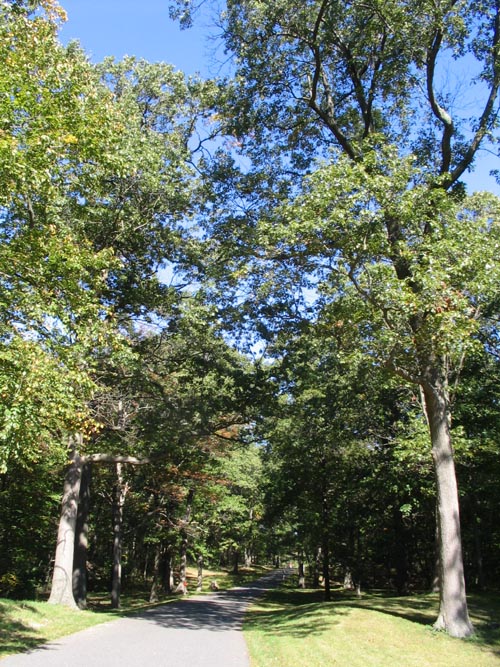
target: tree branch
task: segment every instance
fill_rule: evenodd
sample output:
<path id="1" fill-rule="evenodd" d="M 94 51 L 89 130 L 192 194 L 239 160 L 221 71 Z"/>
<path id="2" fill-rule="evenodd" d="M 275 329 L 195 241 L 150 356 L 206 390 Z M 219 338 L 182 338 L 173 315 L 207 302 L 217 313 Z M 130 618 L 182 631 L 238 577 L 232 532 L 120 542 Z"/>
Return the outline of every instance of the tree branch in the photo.
<path id="1" fill-rule="evenodd" d="M 365 125 L 364 138 L 368 137 L 369 133 L 373 128 L 373 104 L 375 99 L 376 89 L 376 85 L 378 78 L 378 74 L 382 65 L 382 58 L 381 56 L 384 52 L 387 39 L 387 32 L 384 30 L 380 44 L 379 55 L 375 60 L 373 67 L 373 72 L 367 99 L 367 108 L 365 120 Z"/>
<path id="2" fill-rule="evenodd" d="M 500 86 L 500 0 L 496 0 L 496 11 L 494 23 L 492 46 L 491 48 L 492 56 L 492 71 L 493 75 L 491 85 L 490 92 L 480 119 L 476 133 L 462 159 L 451 173 L 444 185 L 447 188 L 454 184 L 472 163 L 476 153 L 483 139 L 495 121 L 498 115 L 498 108 L 495 112 L 494 107 L 498 94 Z"/>
<path id="3" fill-rule="evenodd" d="M 155 460 L 160 458 L 159 456 L 154 459 L 148 457 L 141 459 L 131 456 L 116 455 L 108 453 L 96 453 L 82 456 L 81 459 L 83 463 L 97 463 L 122 464 L 124 463 L 134 465 L 145 465 L 151 463 Z"/>
<path id="4" fill-rule="evenodd" d="M 414 375 L 411 373 L 395 364 L 394 357 L 395 350 L 394 347 L 384 365 L 392 372 L 408 382 L 422 386 L 423 382 L 423 378 L 419 376 Z"/>
<path id="5" fill-rule="evenodd" d="M 313 41 L 310 46 L 314 59 L 315 66 L 308 103 L 309 107 L 320 117 L 333 134 L 346 154 L 352 159 L 356 159 L 356 153 L 348 139 L 335 121 L 335 112 L 332 95 L 324 78 L 320 46 L 318 42 L 319 29 L 328 5 L 328 0 L 323 0 L 315 24 L 313 31 Z M 325 88 L 325 92 L 327 100 L 327 107 L 328 111 L 324 111 L 318 103 L 318 87 L 321 79 Z"/>
<path id="6" fill-rule="evenodd" d="M 434 35 L 431 46 L 427 53 L 426 70 L 427 95 L 433 113 L 443 126 L 443 132 L 441 142 L 441 155 L 442 159 L 440 173 L 442 175 L 449 172 L 451 161 L 451 141 L 454 130 L 453 122 L 451 116 L 438 104 L 434 90 L 434 83 L 436 60 L 442 43 L 443 35 L 441 29 L 437 29 Z"/>

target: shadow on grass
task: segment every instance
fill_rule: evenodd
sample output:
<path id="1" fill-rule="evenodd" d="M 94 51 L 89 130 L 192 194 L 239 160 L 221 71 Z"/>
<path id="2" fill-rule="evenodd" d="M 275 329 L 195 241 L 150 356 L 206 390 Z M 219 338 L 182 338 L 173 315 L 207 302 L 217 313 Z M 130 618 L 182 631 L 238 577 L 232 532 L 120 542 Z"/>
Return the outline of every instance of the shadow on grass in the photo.
<path id="1" fill-rule="evenodd" d="M 424 625 L 431 626 L 437 618 L 439 607 L 439 601 L 438 594 L 423 594 L 416 596 L 395 596 L 385 592 L 371 593 L 364 599 L 355 601 L 352 605 L 401 618 Z M 495 654 L 500 655 L 500 596 L 496 593 L 468 594 L 468 605 L 469 613 L 475 629 L 475 635 L 465 640 L 492 649 Z"/>
<path id="2" fill-rule="evenodd" d="M 323 595 L 322 591 L 296 591 L 284 586 L 267 594 L 265 599 L 259 602 L 257 607 L 250 608 L 245 618 L 244 629 L 248 631 L 256 631 L 281 636 L 288 636 L 300 639 L 315 634 L 320 634 L 337 622 L 336 617 L 350 613 L 345 609 L 339 609 L 332 613 L 325 614 L 326 607 L 322 603 Z"/>
<path id="3" fill-rule="evenodd" d="M 47 641 L 40 633 L 38 625 L 35 627 L 29 622 L 24 622 L 12 616 L 14 615 L 17 605 L 12 608 L 4 605 L 0 602 L 0 658 L 5 657 L 6 655 L 34 648 L 42 642 Z M 18 607 L 23 610 L 28 610 L 35 615 L 39 615 L 39 611 L 34 606 L 24 603 Z"/>
<path id="4" fill-rule="evenodd" d="M 358 598 L 352 593 L 337 589 L 332 592 L 332 601 L 323 602 L 323 591 L 313 590 L 298 591 L 288 586 L 270 592 L 258 607 L 249 610 L 245 622 L 245 630 L 299 638 L 322 632 L 339 622 L 341 618 L 358 609 L 364 609 L 404 619 L 430 628 L 437 617 L 439 603 L 437 594 L 426 594 L 407 596 L 396 596 L 386 591 L 372 591 Z M 476 632 L 475 636 L 466 640 L 493 651 L 496 655 L 500 655 L 500 596 L 496 594 L 478 594 L 469 596 L 469 609 Z"/>
<path id="5" fill-rule="evenodd" d="M 477 634 L 468 641 L 492 648 L 496 655 L 500 657 L 500 595 L 497 593 L 481 593 L 468 596 L 468 605 L 470 614 Z"/>
<path id="6" fill-rule="evenodd" d="M 372 591 L 368 594 L 363 595 L 361 599 L 356 598 L 351 594 L 347 594 L 340 590 L 336 592 L 337 603 L 346 604 L 352 607 L 367 609 L 407 620 L 411 622 L 427 626 L 432 624 L 438 616 L 438 595 L 432 594 L 417 596 L 397 596 L 386 591 Z"/>

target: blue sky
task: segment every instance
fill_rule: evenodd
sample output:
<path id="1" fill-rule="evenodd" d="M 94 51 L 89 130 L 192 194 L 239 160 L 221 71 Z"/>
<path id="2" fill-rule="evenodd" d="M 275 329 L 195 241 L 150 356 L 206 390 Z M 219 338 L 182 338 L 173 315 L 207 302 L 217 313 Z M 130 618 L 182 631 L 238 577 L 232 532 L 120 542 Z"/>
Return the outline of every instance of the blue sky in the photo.
<path id="1" fill-rule="evenodd" d="M 217 30 L 209 15 L 202 16 L 193 29 L 181 31 L 176 22 L 170 19 L 168 11 L 169 0 L 59 0 L 69 17 L 60 34 L 62 40 L 78 39 L 87 53 L 97 62 L 110 54 L 119 59 L 125 55 L 132 55 L 152 61 L 164 61 L 189 74 L 198 73 L 206 77 L 220 74 L 225 55 L 214 39 Z M 500 195 L 500 187 L 489 173 L 490 169 L 500 169 L 500 160 L 484 150 L 478 157 L 476 171 L 465 178 L 470 190 L 489 190 Z"/>
<path id="2" fill-rule="evenodd" d="M 101 61 L 105 56 L 112 55 L 119 59 L 126 55 L 133 55 L 151 61 L 163 61 L 171 64 L 189 74 L 199 73 L 205 76 L 216 75 L 218 70 L 214 52 L 214 41 L 207 38 L 209 33 L 214 34 L 216 29 L 211 25 L 207 16 L 202 19 L 202 25 L 186 30 L 180 30 L 177 23 L 169 18 L 168 6 L 170 0 L 60 0 L 60 4 L 67 11 L 68 19 L 60 34 L 62 41 L 66 42 L 72 39 L 78 39 L 85 50 L 95 62 Z"/>

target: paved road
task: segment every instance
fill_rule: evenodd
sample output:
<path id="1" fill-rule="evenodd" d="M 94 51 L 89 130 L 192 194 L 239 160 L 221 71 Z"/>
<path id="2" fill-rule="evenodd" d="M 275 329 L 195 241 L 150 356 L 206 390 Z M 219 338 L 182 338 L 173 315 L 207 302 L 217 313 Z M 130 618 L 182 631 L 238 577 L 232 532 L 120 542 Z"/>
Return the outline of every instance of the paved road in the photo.
<path id="1" fill-rule="evenodd" d="M 1 667 L 247 667 L 250 663 L 241 628 L 246 606 L 267 590 L 277 585 L 283 579 L 283 570 L 271 573 L 247 586 L 213 594 L 182 599 L 178 602 L 154 608 L 140 614 L 96 626 L 42 646 L 30 652 L 8 657 L 0 661 Z"/>

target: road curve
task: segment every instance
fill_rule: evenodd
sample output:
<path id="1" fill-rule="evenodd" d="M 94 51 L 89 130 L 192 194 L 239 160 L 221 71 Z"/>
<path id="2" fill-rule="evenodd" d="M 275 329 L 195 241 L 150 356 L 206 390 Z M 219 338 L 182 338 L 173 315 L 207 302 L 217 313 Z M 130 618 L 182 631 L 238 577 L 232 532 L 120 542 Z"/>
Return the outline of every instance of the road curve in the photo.
<path id="1" fill-rule="evenodd" d="M 250 663 L 243 635 L 241 631 L 244 613 L 248 605 L 267 590 L 277 585 L 283 579 L 283 570 L 278 570 L 257 580 L 246 586 L 203 596 L 188 597 L 173 603 L 156 607 L 135 615 L 86 629 L 28 652 L 7 657 L 0 661 L 2 667 L 138 667 L 142 665 L 150 665 L 156 667 L 249 667 Z"/>

